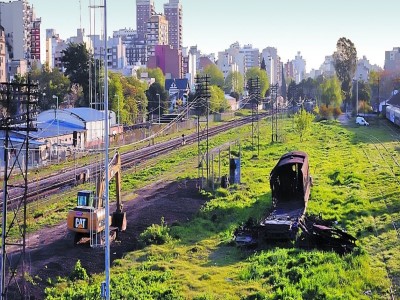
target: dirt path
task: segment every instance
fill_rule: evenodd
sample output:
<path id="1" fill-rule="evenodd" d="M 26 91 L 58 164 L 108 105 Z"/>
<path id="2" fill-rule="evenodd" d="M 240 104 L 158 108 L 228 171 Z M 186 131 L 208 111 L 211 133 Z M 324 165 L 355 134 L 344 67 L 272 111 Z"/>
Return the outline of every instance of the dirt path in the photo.
<path id="1" fill-rule="evenodd" d="M 137 238 L 142 231 L 153 223 L 159 224 L 163 216 L 167 224 L 175 222 L 186 222 L 199 210 L 206 200 L 199 193 L 194 180 L 186 180 L 181 182 L 165 181 L 160 181 L 136 191 L 137 196 L 132 200 L 124 203 L 124 209 L 127 213 L 127 230 L 119 235 L 120 242 L 113 242 L 110 249 L 111 262 L 121 257 L 127 252 L 137 249 Z M 66 224 L 64 222 L 54 227 L 43 229 L 27 238 L 26 256 L 30 275 L 34 278 L 37 285 L 29 287 L 33 299 L 44 299 L 44 289 L 47 285 L 45 281 L 49 278 L 54 279 L 58 276 L 68 276 L 74 268 L 76 262 L 80 260 L 82 265 L 90 274 L 104 272 L 104 248 L 91 248 L 86 245 L 73 246 L 73 238 L 66 228 Z"/>

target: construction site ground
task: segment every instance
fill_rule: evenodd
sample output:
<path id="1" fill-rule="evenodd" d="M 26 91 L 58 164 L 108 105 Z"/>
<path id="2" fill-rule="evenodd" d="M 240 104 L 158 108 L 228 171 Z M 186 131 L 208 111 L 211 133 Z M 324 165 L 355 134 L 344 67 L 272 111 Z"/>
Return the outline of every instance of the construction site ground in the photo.
<path id="1" fill-rule="evenodd" d="M 111 263 L 116 259 L 121 258 L 126 252 L 133 251 L 138 247 L 138 235 L 152 224 L 160 224 L 162 216 L 167 224 L 175 222 L 185 222 L 191 219 L 207 200 L 198 193 L 195 180 L 176 181 L 159 181 L 138 190 L 131 196 L 132 200 L 124 202 L 124 209 L 126 213 L 128 226 L 125 232 L 119 234 L 118 241 L 111 242 L 110 257 Z M 56 226 L 43 229 L 27 237 L 26 255 L 29 272 L 36 285 L 29 284 L 31 299 L 44 299 L 44 289 L 47 285 L 47 278 L 55 279 L 59 276 L 65 277 L 70 275 L 77 261 L 81 260 L 81 265 L 91 274 L 104 272 L 104 247 L 91 248 L 88 244 L 73 246 L 73 235 L 67 231 L 66 221 Z M 114 211 L 111 206 L 110 211 Z"/>

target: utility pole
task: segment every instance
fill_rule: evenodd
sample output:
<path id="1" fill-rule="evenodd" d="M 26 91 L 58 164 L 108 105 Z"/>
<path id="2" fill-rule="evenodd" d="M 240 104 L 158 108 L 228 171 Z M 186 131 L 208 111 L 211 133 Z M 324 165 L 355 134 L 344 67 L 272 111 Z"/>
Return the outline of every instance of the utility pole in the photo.
<path id="1" fill-rule="evenodd" d="M 259 113 L 258 108 L 260 101 L 260 86 L 259 77 L 258 77 L 254 79 L 252 78 L 248 79 L 247 85 L 249 93 L 249 99 L 251 104 L 252 112 L 252 148 L 255 149 L 255 142 L 257 139 L 257 154 L 259 157 Z"/>
<path id="2" fill-rule="evenodd" d="M 203 170 L 204 162 L 206 166 L 206 178 L 208 182 L 209 176 L 209 114 L 209 100 L 211 96 L 209 84 L 210 80 L 210 76 L 207 74 L 204 76 L 197 76 L 196 79 L 196 99 L 195 97 L 196 105 L 197 121 L 198 149 L 198 175 L 201 179 L 199 187 L 201 190 L 204 187 L 203 182 L 203 174 L 204 173 L 200 174 L 200 167 L 202 172 Z M 205 113 L 206 120 L 201 122 L 201 116 Z M 201 123 L 205 123 L 205 128 L 202 128 Z"/>
<path id="3" fill-rule="evenodd" d="M 57 112 L 59 104 L 58 98 L 59 99 L 57 95 L 53 95 L 52 98 L 55 99 L 56 99 L 55 117 L 55 119 L 57 123 L 57 137 L 56 141 L 57 153 L 57 161 L 59 164 L 59 120 L 57 114 Z"/>
<path id="4" fill-rule="evenodd" d="M 2 226 L 1 258 L 0 265 L 1 269 L 0 290 L 1 299 L 30 299 L 30 294 L 26 282 L 26 275 L 28 271 L 26 267 L 25 246 L 26 248 L 27 210 L 28 178 L 29 139 L 30 132 L 37 131 L 34 120 L 39 94 L 38 86 L 31 83 L 28 76 L 28 83 L 0 83 L 0 104 L 3 108 L 3 112 L 0 118 L 0 130 L 4 130 L 5 135 L 4 140 L 4 169 L 2 215 Z M 24 193 L 21 198 L 15 199 L 10 198 L 9 189 L 17 184 L 23 187 Z M 20 133 L 21 141 L 15 142 L 13 132 L 22 132 L 26 132 L 25 137 Z M 16 183 L 12 176 L 13 173 L 21 174 L 23 182 Z M 17 163 L 9 163 L 10 156 L 13 156 Z M 14 248 L 12 255 L 9 255 L 8 250 L 10 246 Z M 15 231 L 19 236 L 10 237 L 10 233 Z M 15 102 L 18 108 L 14 113 L 12 107 Z M 15 217 L 19 216 L 23 217 L 16 222 Z M 12 218 L 8 218 L 8 211 L 10 211 Z"/>
<path id="5" fill-rule="evenodd" d="M 278 84 L 277 84 L 270 86 L 271 104 L 271 142 L 278 142 L 278 105 L 277 96 L 278 88 Z"/>
<path id="6" fill-rule="evenodd" d="M 158 115 L 158 123 L 161 124 L 160 120 L 161 116 L 161 108 L 160 95 L 159 93 L 155 94 L 158 96 L 158 112 L 159 110 Z"/>

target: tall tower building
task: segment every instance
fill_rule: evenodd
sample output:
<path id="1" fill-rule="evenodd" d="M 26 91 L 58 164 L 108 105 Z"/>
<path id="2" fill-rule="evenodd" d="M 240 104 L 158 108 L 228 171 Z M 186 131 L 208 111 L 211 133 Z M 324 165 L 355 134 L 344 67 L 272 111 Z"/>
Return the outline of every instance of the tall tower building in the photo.
<path id="1" fill-rule="evenodd" d="M 136 18 L 138 39 L 141 40 L 145 40 L 146 33 L 147 29 L 147 22 L 150 20 L 151 16 L 155 14 L 155 11 L 154 0 L 136 0 Z"/>
<path id="2" fill-rule="evenodd" d="M 155 55 L 155 45 L 168 45 L 168 28 L 169 24 L 165 16 L 161 15 L 152 15 L 147 24 L 147 31 L 146 35 L 147 47 L 147 53 L 149 57 Z"/>
<path id="3" fill-rule="evenodd" d="M 1 2 L 0 7 L 1 25 L 4 28 L 8 54 L 9 54 L 10 59 L 17 60 L 26 60 L 29 62 L 31 59 L 40 60 L 40 25 L 41 21 L 40 18 L 36 18 L 33 8 L 28 2 L 27 0 L 21 0 L 19 1 Z"/>
<path id="4" fill-rule="evenodd" d="M 0 82 L 6 82 L 7 77 L 6 76 L 6 49 L 5 34 L 4 29 L 0 24 Z"/>
<path id="5" fill-rule="evenodd" d="M 179 0 L 169 0 L 169 3 L 164 4 L 164 14 L 168 20 L 169 26 L 169 32 L 168 30 L 169 38 L 169 44 L 175 49 L 182 50 L 182 6 Z"/>

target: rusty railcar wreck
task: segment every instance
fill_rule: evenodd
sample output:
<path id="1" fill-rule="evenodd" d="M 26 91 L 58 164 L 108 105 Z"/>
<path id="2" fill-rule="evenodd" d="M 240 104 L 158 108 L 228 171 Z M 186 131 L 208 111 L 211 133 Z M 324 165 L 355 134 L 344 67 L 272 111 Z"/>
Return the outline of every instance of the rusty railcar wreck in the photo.
<path id="1" fill-rule="evenodd" d="M 356 239 L 344 231 L 334 226 L 332 222 L 323 221 L 321 217 L 306 217 L 306 210 L 310 195 L 312 183 L 312 179 L 309 172 L 309 163 L 308 156 L 305 152 L 299 151 L 292 151 L 283 155 L 270 173 L 270 183 L 272 199 L 272 205 L 265 217 L 261 221 L 256 222 L 251 218 L 243 225 L 238 228 L 234 234 L 234 240 L 238 246 L 244 246 L 255 245 L 262 240 L 266 241 L 277 240 L 294 240 L 298 237 L 298 246 L 308 247 L 307 248 L 315 246 L 321 248 L 334 250 L 343 253 L 352 251 L 355 246 Z M 300 228 L 302 233 L 297 235 Z"/>
<path id="2" fill-rule="evenodd" d="M 300 221 L 304 216 L 309 198 L 311 185 L 311 178 L 309 172 L 309 165 L 308 156 L 305 152 L 297 151 L 293 151 L 283 155 L 270 173 L 270 184 L 272 196 L 272 207 L 267 217 L 260 222 L 265 237 L 271 239 L 289 239 L 294 238 L 298 230 Z"/>

